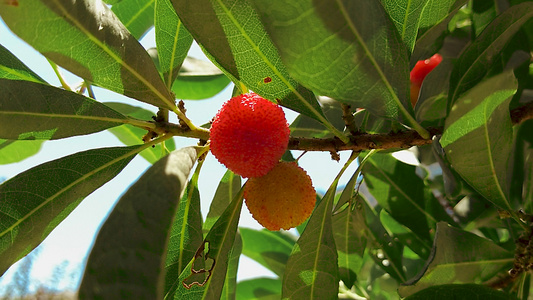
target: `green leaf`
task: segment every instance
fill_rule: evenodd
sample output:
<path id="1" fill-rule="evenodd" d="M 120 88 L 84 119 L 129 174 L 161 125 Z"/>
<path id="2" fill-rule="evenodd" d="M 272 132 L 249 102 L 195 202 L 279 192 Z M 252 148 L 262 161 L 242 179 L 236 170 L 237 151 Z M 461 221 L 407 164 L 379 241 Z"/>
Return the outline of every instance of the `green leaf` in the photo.
<path id="1" fill-rule="evenodd" d="M 148 29 L 154 25 L 154 8 L 155 0 L 122 0 L 111 7 L 111 9 L 129 31 L 136 39 L 140 39 L 148 30 Z"/>
<path id="2" fill-rule="evenodd" d="M 500 53 L 507 43 L 522 26 L 527 21 L 533 16 L 533 3 L 529 2 L 525 2 L 511 7 L 494 19 L 485 29 L 480 35 L 460 56 L 450 77 L 449 108 L 460 96 L 460 95 L 477 84 L 487 73 L 493 62 L 498 58 Z"/>
<path id="3" fill-rule="evenodd" d="M 27 158 L 36 154 L 41 150 L 41 146 L 44 141 L 40 140 L 8 140 L 0 139 L 0 165 L 13 163 L 21 161 Z"/>
<path id="4" fill-rule="evenodd" d="M 449 16 L 450 12 L 463 6 L 466 0 L 428 0 L 420 18 L 420 22 L 419 27 L 422 28 L 433 26 L 442 22 Z"/>
<path id="5" fill-rule="evenodd" d="M 43 83 L 47 83 L 30 69 L 6 48 L 0 45 L 0 78 L 3 78 L 15 80 L 23 80 L 36 82 Z"/>
<path id="6" fill-rule="evenodd" d="M 413 231 L 424 241 L 430 242 L 429 231 L 438 220 L 435 216 L 426 211 L 425 206 L 424 184 L 422 179 L 416 175 L 415 171 L 416 167 L 399 161 L 387 152 L 380 154 L 376 154 L 369 158 L 363 169 L 364 180 L 368 187 L 370 192 L 381 206 L 396 220 Z"/>
<path id="7" fill-rule="evenodd" d="M 438 299 L 474 300 L 490 299 L 497 300 L 516 300 L 516 298 L 508 293 L 503 291 L 499 291 L 487 286 L 474 284 L 450 284 L 446 285 L 440 285 L 431 287 L 418 292 L 404 299 L 407 300 L 415 300 Z"/>
<path id="8" fill-rule="evenodd" d="M 0 3 L 0 16 L 12 31 L 48 58 L 75 74 L 96 85 L 156 106 L 172 109 L 175 108 L 174 99 L 166 88 L 149 56 L 145 50 L 123 25 L 106 5 L 99 1 L 83 0 L 78 1 L 62 0 L 47 1 L 37 0 L 19 1 L 17 6 L 10 5 L 6 2 Z M 46 22 L 46 30 L 36 33 L 36 28 L 41 28 Z"/>
<path id="9" fill-rule="evenodd" d="M 509 183 L 507 177 L 509 173 L 509 162 L 512 150 L 512 125 L 509 113 L 509 103 L 517 88 L 517 83 L 511 70 L 493 77 L 479 84 L 461 97 L 454 105 L 446 121 L 445 130 L 440 141 L 453 168 L 478 192 L 494 204 L 503 209 L 512 209 L 509 202 Z"/>
<path id="10" fill-rule="evenodd" d="M 213 225 L 204 240 L 203 244 L 197 251 L 194 257 L 179 277 L 179 281 L 165 297 L 165 299 L 220 299 L 225 282 L 230 256 L 236 236 L 238 223 L 243 202 L 243 189 L 241 189 Z"/>
<path id="11" fill-rule="evenodd" d="M 145 145 L 133 147 L 120 147 L 96 149 L 77 153 L 52 161 L 42 164 L 24 172 L 0 184 L 0 216 L 0 274 L 4 273 L 11 265 L 27 254 L 44 240 L 53 229 L 68 216 L 85 197 L 117 175 Z"/>
<path id="12" fill-rule="evenodd" d="M 388 214 L 385 210 L 381 210 L 379 216 L 381 222 L 391 236 L 392 236 L 396 239 L 402 244 L 410 249 L 415 253 L 421 258 L 425 260 L 429 257 L 431 247 L 430 243 L 426 240 L 422 240 L 420 237 L 413 233 L 410 229 L 398 222 Z"/>
<path id="13" fill-rule="evenodd" d="M 11 139 L 58 139 L 72 136 L 88 134 L 101 131 L 127 122 L 126 117 L 98 102 L 78 94 L 43 84 L 27 81 L 0 79 L 0 138 Z"/>
<path id="14" fill-rule="evenodd" d="M 184 60 L 179 72 L 177 79 L 173 83 L 172 90 L 175 94 L 177 99 L 197 100 L 211 98 L 223 90 L 230 82 L 229 78 L 212 63 L 193 58 L 188 56 Z"/>
<path id="15" fill-rule="evenodd" d="M 243 244 L 240 234 L 237 232 L 233 246 L 229 254 L 227 272 L 224 282 L 223 289 L 219 300 L 232 300 L 236 298 L 237 280 L 237 276 L 239 260 L 242 252 Z"/>
<path id="16" fill-rule="evenodd" d="M 199 148 L 193 147 L 187 147 L 173 152 L 153 165 L 137 180 L 120 199 L 101 228 L 89 256 L 79 291 L 79 299 L 162 299 L 165 273 L 165 257 L 166 247 L 170 237 L 172 222 L 179 204 L 181 195 L 187 183 L 187 178 L 198 156 Z"/>
<path id="17" fill-rule="evenodd" d="M 202 222 L 202 215 L 200 209 L 200 194 L 198 188 L 198 182 L 199 172 L 203 163 L 199 162 L 195 172 L 188 184 L 180 201 L 172 226 L 166 252 L 165 270 L 166 268 L 164 295 L 168 292 L 172 286 L 178 279 L 181 273 L 194 256 L 197 249 L 201 246 L 203 241 Z"/>
<path id="18" fill-rule="evenodd" d="M 417 37 L 420 20 L 425 6 L 432 1 L 428 0 L 404 0 L 400 1 L 390 0 L 380 0 L 395 26 L 407 49 L 412 52 Z"/>
<path id="19" fill-rule="evenodd" d="M 258 10 L 266 30 L 270 35 L 291 75 L 299 82 L 311 90 L 357 107 L 365 108 L 377 115 L 398 119 L 400 110 L 404 110 L 404 117 L 407 117 L 410 106 L 408 98 L 408 62 L 407 51 L 394 25 L 379 1 L 362 1 L 304 0 L 287 2 L 282 0 L 262 1 L 252 1 Z"/>
<path id="20" fill-rule="evenodd" d="M 272 232 L 265 229 L 257 230 L 241 227 L 240 231 L 243 241 L 243 254 L 254 260 L 277 275 L 281 278 L 283 276 L 287 262 L 293 248 L 294 244 L 281 237 L 279 232 Z"/>
<path id="21" fill-rule="evenodd" d="M 364 201 L 364 205 L 368 234 L 368 244 L 367 242 L 368 251 L 377 266 L 387 273 L 398 282 L 404 282 L 406 278 L 402 262 L 402 253 L 403 245 L 389 235 L 379 220 L 379 213 L 369 206 L 368 201 Z"/>
<path id="22" fill-rule="evenodd" d="M 136 145 L 144 143 L 142 138 L 147 132 L 146 130 L 138 127 L 127 124 L 107 129 L 112 133 L 122 142 L 126 145 Z M 154 113 L 139 107 L 117 102 L 104 102 L 103 104 L 124 115 L 142 120 L 150 121 L 154 115 Z M 165 149 L 162 149 L 163 143 L 159 143 L 153 147 L 148 148 L 142 151 L 140 155 L 152 164 L 154 163 L 169 152 L 175 150 L 175 143 L 174 139 L 169 139 L 164 142 Z"/>
<path id="23" fill-rule="evenodd" d="M 231 203 L 231 199 L 234 199 L 241 188 L 241 177 L 233 173 L 228 169 L 220 181 L 214 196 L 208 213 L 203 227 L 204 233 L 209 232 L 212 227 L 218 219 L 224 212 L 227 208 L 230 203 Z"/>
<path id="24" fill-rule="evenodd" d="M 236 300 L 277 300 L 281 299 L 281 294 L 282 284 L 280 279 L 264 278 L 252 278 L 254 279 L 244 280 L 239 282 L 237 286 L 237 291 Z"/>
<path id="25" fill-rule="evenodd" d="M 268 99 L 318 120 L 337 135 L 343 135 L 332 127 L 322 112 L 314 94 L 310 91 L 302 87 L 293 79 L 289 75 L 267 33 L 264 29 L 258 16 L 247 0 L 201 0 L 195 1 L 195 9 L 201 9 L 201 13 L 192 11 L 187 1 L 174 0 L 173 4 L 181 19 L 195 38 L 216 60 L 219 65 L 248 88 Z M 213 37 L 224 37 L 222 42 Z M 205 22 L 211 26 L 204 26 Z M 225 57 L 232 54 L 232 57 Z"/>
<path id="26" fill-rule="evenodd" d="M 159 59 L 160 72 L 163 73 L 163 77 L 168 89 L 170 89 L 178 74 L 178 70 L 186 57 L 193 41 L 192 37 L 176 14 L 174 9 L 170 0 L 155 0 L 155 29 L 156 41 Z"/>
<path id="27" fill-rule="evenodd" d="M 347 207 L 347 208 L 333 216 L 333 231 L 338 254 L 338 261 L 340 278 L 349 289 L 357 280 L 357 275 L 361 269 L 363 264 L 363 255 L 365 251 L 367 242 L 366 233 L 366 227 L 363 206 L 358 199 L 354 204 Z"/>
<path id="28" fill-rule="evenodd" d="M 513 254 L 495 244 L 491 241 L 465 231 L 451 227 L 443 222 L 438 222 L 432 253 L 423 272 L 399 288 L 398 292 L 401 297 L 406 297 L 431 286 L 456 283 L 481 283 L 491 278 L 501 271 L 512 266 L 513 258 Z"/>

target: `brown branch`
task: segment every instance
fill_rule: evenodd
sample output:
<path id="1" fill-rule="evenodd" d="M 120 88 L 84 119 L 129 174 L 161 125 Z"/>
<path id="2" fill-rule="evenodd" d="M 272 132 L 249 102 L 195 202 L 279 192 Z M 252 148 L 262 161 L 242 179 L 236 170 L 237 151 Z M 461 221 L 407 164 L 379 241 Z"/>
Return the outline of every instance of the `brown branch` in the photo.
<path id="1" fill-rule="evenodd" d="M 414 146 L 422 146 L 432 143 L 432 138 L 426 139 L 422 138 L 416 131 L 412 130 L 383 134 L 359 134 L 350 136 L 350 144 L 346 144 L 337 138 L 317 139 L 319 138 L 306 138 L 294 137 L 290 139 L 288 149 L 293 150 L 318 151 L 342 151 L 346 150 L 359 151 L 375 149 L 405 149 Z M 512 110 L 510 113 L 513 125 L 519 124 L 529 119 L 533 119 L 533 101 L 525 105 Z M 428 128 L 431 136 L 442 134 L 444 128 L 441 127 L 437 128 Z"/>

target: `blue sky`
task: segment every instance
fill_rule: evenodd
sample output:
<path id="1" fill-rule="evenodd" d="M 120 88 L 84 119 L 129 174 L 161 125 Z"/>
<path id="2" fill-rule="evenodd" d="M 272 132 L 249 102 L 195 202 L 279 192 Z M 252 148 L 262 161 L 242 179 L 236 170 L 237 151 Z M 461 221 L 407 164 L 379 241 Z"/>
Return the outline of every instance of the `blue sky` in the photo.
<path id="1" fill-rule="evenodd" d="M 32 269 L 31 278 L 35 283 L 32 287 L 43 285 L 63 289 L 77 289 L 85 259 L 100 225 L 122 193 L 150 166 L 142 157 L 138 156 L 115 178 L 86 198 L 63 223 L 58 226 L 38 248 L 38 252 Z M 0 166 L 0 178 L 9 178 L 41 163 L 87 149 L 123 145 L 110 132 L 106 132 L 60 140 L 45 142 L 40 153 L 21 162 Z M 59 86 L 59 83 L 46 59 L 10 32 L 8 28 L 0 20 L 0 43 L 52 85 Z M 309 173 L 317 190 L 326 190 L 348 157 L 348 152 L 341 153 L 341 163 L 330 160 L 330 153 L 307 153 L 300 160 L 300 165 Z M 209 154 L 201 172 L 199 182 L 202 205 L 202 212 L 205 216 L 219 181 L 226 169 Z M 197 101 L 186 101 L 187 115 L 196 124 L 206 123 L 212 118 L 225 100 L 229 99 L 232 89 L 232 84 L 212 99 Z M 255 262 L 243 256 L 239 266 L 238 280 L 253 277 L 274 275 Z M 155 112 L 154 107 L 96 87 L 95 94 L 98 101 L 119 101 L 146 108 Z M 21 262 L 20 261 L 0 278 L 0 295 L 4 294 Z M 262 228 L 244 208 L 241 217 L 240 226 L 258 229 Z M 62 264 L 66 267 L 63 273 L 67 276 L 61 279 L 57 287 L 51 280 L 55 269 Z M 141 43 L 147 48 L 155 46 L 153 30 L 142 39 Z M 177 148 L 196 144 L 196 140 L 176 137 Z M 68 83 L 73 86 L 82 80 L 64 70 L 63 72 Z M 193 45 L 190 55 L 202 59 L 207 60 L 197 45 Z M 343 177 L 341 184 L 347 181 L 355 169 L 353 164 Z M 287 118 L 290 122 L 295 118 L 296 114 L 286 110 Z M 301 152 L 294 152 L 294 157 L 300 156 Z"/>

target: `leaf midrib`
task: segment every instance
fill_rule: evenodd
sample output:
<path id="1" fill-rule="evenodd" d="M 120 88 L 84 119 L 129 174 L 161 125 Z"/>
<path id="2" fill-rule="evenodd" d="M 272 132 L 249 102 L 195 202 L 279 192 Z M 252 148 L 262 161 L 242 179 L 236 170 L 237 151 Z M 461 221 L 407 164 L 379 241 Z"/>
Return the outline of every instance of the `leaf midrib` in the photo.
<path id="1" fill-rule="evenodd" d="M 88 31 L 78 20 L 79 19 L 73 17 L 58 0 L 53 0 L 61 11 L 66 19 L 67 19 L 73 24 L 81 31 L 96 45 L 100 48 L 123 67 L 131 74 L 140 81 L 147 87 L 160 99 L 167 105 L 171 108 L 175 107 L 174 103 L 173 103 L 168 99 L 157 89 L 140 74 L 137 71 L 127 64 L 117 55 L 110 49 L 109 49 L 105 43 L 103 43 Z"/>

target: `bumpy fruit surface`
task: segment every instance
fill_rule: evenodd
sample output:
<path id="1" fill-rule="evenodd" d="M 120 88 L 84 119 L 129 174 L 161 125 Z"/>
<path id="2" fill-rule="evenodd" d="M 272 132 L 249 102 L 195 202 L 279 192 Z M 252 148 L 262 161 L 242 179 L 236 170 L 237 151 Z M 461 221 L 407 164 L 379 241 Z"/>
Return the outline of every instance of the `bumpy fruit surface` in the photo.
<path id="1" fill-rule="evenodd" d="M 267 175 L 249 179 L 245 186 L 244 195 L 247 207 L 254 218 L 264 227 L 272 231 L 276 231 L 282 229 L 288 230 L 297 226 L 304 222 L 311 214 L 314 208 L 316 200 L 316 192 L 312 185 L 311 179 L 303 169 L 293 162 L 279 162 Z"/>
<path id="2" fill-rule="evenodd" d="M 267 174 L 278 162 L 286 150 L 288 145 L 290 131 L 283 111 L 281 107 L 265 99 L 254 93 L 249 93 L 232 98 L 223 105 L 214 118 L 210 131 L 211 149 L 214 156 L 231 171 L 243 177 L 258 177 Z"/>
<path id="3" fill-rule="evenodd" d="M 411 91 L 410 98 L 411 96 L 411 102 L 413 106 L 416 104 L 419 94 L 422 83 L 425 78 L 434 68 L 440 64 L 442 60 L 442 56 L 438 53 L 425 60 L 421 60 L 417 62 L 415 66 L 410 73 Z"/>

